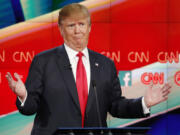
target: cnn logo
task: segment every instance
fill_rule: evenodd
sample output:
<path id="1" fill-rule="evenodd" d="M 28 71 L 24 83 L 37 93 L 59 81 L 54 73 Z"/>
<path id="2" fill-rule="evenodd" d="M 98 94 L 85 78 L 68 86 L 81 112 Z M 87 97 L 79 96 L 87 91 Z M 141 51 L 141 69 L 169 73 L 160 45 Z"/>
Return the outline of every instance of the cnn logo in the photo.
<path id="1" fill-rule="evenodd" d="M 142 74 L 141 77 L 141 82 L 145 84 L 145 85 L 149 85 L 152 81 L 154 85 L 155 84 L 159 84 L 157 83 L 162 84 L 164 83 L 164 74 L 162 71 L 161 73 L 155 72 L 156 73 L 148 72 L 150 73 L 146 72 Z"/>

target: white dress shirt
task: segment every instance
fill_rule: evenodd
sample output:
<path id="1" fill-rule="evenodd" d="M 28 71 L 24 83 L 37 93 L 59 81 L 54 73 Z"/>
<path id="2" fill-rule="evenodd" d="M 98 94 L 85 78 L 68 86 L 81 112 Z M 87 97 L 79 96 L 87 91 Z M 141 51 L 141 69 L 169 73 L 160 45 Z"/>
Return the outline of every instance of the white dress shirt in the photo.
<path id="1" fill-rule="evenodd" d="M 70 62 L 73 74 L 75 80 L 76 82 L 76 75 L 77 65 L 79 58 L 77 55 L 79 52 L 72 49 L 68 46 L 69 45 L 64 44 L 65 48 L 66 51 Z M 90 82 L 90 68 L 89 55 L 87 47 L 82 51 L 81 52 L 85 55 L 82 57 L 82 61 L 84 65 L 86 71 L 87 79 L 88 88 L 88 92 L 89 94 Z"/>

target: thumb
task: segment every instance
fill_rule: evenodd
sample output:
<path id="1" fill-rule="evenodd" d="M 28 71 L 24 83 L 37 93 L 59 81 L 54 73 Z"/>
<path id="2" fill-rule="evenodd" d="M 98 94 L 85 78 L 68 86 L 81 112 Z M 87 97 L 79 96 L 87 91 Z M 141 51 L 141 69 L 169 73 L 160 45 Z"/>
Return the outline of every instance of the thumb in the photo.
<path id="1" fill-rule="evenodd" d="M 16 81 L 21 81 L 21 80 L 20 76 L 16 73 L 14 73 L 14 77 L 18 80 Z"/>
<path id="2" fill-rule="evenodd" d="M 149 88 L 152 89 L 153 87 L 153 81 L 151 81 L 149 85 Z"/>

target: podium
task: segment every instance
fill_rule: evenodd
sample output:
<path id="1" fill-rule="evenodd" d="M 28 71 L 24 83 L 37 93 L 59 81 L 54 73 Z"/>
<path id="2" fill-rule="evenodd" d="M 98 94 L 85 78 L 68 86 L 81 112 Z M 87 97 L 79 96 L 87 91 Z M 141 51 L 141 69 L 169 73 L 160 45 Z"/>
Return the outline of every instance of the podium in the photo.
<path id="1" fill-rule="evenodd" d="M 148 135 L 148 130 L 150 130 L 150 127 L 127 127 L 123 128 L 58 128 L 54 134 L 52 135 Z"/>

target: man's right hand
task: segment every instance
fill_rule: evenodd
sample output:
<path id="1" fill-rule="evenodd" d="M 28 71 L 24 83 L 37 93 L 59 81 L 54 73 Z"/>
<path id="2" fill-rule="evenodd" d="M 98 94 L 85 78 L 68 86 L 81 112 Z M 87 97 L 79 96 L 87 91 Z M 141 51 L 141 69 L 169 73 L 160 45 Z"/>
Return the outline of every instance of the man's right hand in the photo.
<path id="1" fill-rule="evenodd" d="M 14 73 L 14 77 L 17 79 L 15 81 L 9 72 L 6 74 L 6 77 L 8 81 L 9 86 L 11 89 L 16 95 L 17 96 L 20 98 L 21 102 L 24 102 L 24 100 L 26 96 L 26 88 L 24 84 L 20 78 L 20 76 L 16 73 Z"/>

